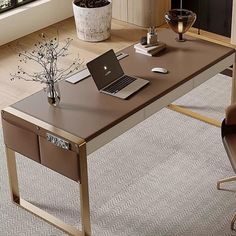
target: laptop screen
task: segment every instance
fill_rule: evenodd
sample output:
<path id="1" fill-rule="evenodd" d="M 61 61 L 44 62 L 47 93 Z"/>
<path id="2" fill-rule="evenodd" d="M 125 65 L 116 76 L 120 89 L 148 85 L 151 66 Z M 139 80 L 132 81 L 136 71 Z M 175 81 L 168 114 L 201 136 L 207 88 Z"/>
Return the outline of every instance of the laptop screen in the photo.
<path id="1" fill-rule="evenodd" d="M 99 90 L 103 88 L 109 84 L 123 75 L 124 75 L 124 73 L 116 56 L 113 50 L 111 49 L 93 60 L 87 63 L 87 67 L 91 75 L 94 80 L 96 85 Z"/>

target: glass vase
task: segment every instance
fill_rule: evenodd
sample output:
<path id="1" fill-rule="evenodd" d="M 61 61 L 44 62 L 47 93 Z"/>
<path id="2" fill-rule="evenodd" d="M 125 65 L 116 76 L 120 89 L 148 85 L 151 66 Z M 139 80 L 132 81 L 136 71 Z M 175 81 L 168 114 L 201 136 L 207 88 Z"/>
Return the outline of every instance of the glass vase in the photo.
<path id="1" fill-rule="evenodd" d="M 60 100 L 60 92 L 58 82 L 50 81 L 47 85 L 46 91 L 47 95 L 48 103 L 53 106 L 57 106 L 59 104 Z"/>

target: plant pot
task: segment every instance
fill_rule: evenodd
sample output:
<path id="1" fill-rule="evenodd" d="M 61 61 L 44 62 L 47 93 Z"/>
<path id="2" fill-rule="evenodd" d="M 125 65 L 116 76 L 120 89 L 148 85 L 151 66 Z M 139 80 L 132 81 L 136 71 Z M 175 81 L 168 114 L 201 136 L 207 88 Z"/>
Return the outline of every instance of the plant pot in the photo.
<path id="1" fill-rule="evenodd" d="M 75 3 L 79 2 L 81 0 L 74 0 L 73 3 L 73 9 L 76 27 L 77 33 L 78 38 L 85 41 L 95 42 L 102 41 L 110 37 L 111 26 L 112 10 L 112 3 L 102 7 L 92 8 L 86 8 L 78 6 Z"/>

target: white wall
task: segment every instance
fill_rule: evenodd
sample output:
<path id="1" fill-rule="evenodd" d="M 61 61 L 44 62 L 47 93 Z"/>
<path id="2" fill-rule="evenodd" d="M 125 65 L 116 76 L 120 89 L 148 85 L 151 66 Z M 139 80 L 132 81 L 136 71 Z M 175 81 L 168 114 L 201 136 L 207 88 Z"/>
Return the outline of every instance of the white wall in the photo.
<path id="1" fill-rule="evenodd" d="M 72 0 L 39 0 L 34 2 L 24 5 L 16 9 L 0 14 L 0 45 L 2 45 L 23 36 L 43 28 L 60 21 L 70 17 L 73 15 L 72 6 Z"/>

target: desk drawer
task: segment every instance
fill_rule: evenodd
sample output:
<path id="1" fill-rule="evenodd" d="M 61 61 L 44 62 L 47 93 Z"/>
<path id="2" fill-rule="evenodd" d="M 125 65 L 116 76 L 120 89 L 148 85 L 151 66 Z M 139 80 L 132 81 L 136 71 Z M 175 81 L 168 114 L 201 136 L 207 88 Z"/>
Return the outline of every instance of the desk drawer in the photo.
<path id="1" fill-rule="evenodd" d="M 50 142 L 45 139 L 47 138 L 39 136 L 39 142 L 41 158 L 41 164 L 75 181 L 79 181 L 79 161 L 76 152 L 69 150 L 67 150 L 57 146 Z"/>
<path id="2" fill-rule="evenodd" d="M 23 155 L 26 156 L 35 161 L 40 162 L 39 151 L 37 134 L 29 130 L 25 127 L 21 127 L 15 124 L 9 122 L 4 119 L 2 119 L 3 130 L 4 134 L 4 141 L 6 145 L 6 146 Z"/>

